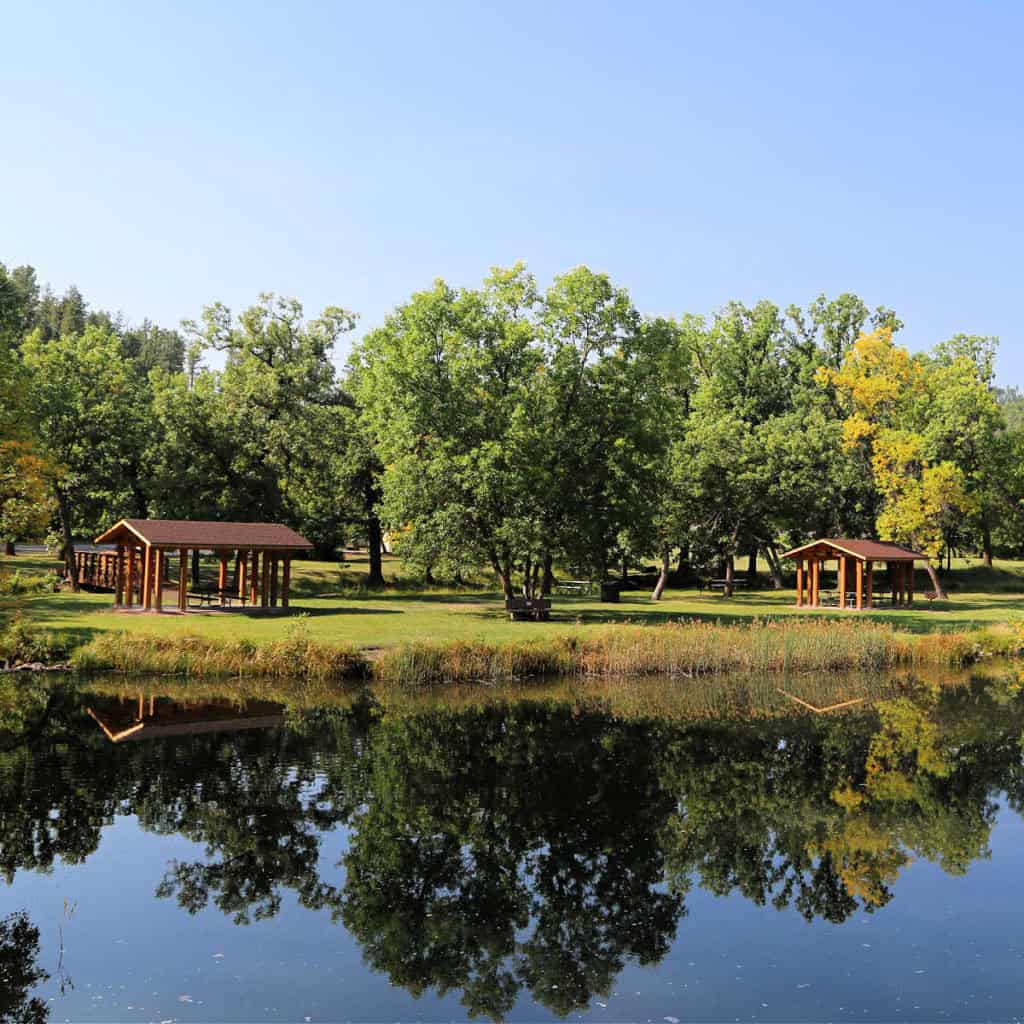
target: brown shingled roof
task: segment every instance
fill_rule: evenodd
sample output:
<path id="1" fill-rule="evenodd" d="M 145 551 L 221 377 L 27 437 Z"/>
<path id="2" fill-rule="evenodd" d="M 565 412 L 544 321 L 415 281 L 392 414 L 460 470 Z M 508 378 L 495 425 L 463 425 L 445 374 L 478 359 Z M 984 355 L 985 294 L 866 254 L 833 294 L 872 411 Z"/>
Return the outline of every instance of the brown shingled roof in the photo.
<path id="1" fill-rule="evenodd" d="M 176 520 L 123 519 L 96 539 L 96 543 L 115 542 L 133 539 L 157 546 L 209 549 L 221 548 L 247 550 L 255 549 L 306 550 L 313 548 L 310 542 L 289 527 L 279 524 Z"/>
<path id="2" fill-rule="evenodd" d="M 890 542 L 844 538 L 824 538 L 809 542 L 783 554 L 783 558 L 793 558 L 810 551 L 819 546 L 833 548 L 864 561 L 899 561 L 928 560 L 929 556 Z"/>

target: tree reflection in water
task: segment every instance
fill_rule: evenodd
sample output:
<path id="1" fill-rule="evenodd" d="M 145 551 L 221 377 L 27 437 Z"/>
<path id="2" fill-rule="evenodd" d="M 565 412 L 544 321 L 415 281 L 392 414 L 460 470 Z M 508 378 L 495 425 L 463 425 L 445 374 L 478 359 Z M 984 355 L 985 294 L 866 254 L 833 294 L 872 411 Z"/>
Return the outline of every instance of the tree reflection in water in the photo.
<path id="1" fill-rule="evenodd" d="M 41 998 L 30 994 L 32 989 L 50 976 L 38 966 L 39 944 L 39 932 L 24 912 L 19 912 L 0 919 L 0 1024 L 45 1024 L 49 1017 L 47 1005 Z"/>
<path id="2" fill-rule="evenodd" d="M 171 864 L 158 891 L 193 913 L 211 903 L 242 925 L 275 916 L 287 889 L 310 909 L 326 909 L 356 937 L 369 964 L 412 993 L 458 991 L 469 1014 L 505 1017 L 523 989 L 557 1015 L 579 1010 L 610 990 L 626 962 L 657 963 L 671 947 L 693 885 L 840 924 L 859 908 L 872 913 L 892 899 L 898 874 L 910 860 L 923 857 L 956 874 L 986 855 L 1000 790 L 1016 810 L 1022 807 L 1021 746 L 1024 704 L 1014 679 L 951 688 L 916 686 L 875 707 L 833 716 L 791 715 L 747 721 L 624 718 L 597 706 L 542 701 L 388 712 L 367 697 L 348 708 L 300 712 L 284 729 L 195 735 L 111 745 L 82 712 L 82 697 L 57 687 L 0 704 L 0 862 L 8 878 L 21 869 L 46 870 L 57 855 L 73 864 L 98 848 L 101 823 L 130 812 L 147 831 L 185 836 L 206 846 L 201 860 Z M 347 851 L 334 869 L 320 865 L 323 834 L 342 826 L 350 832 Z"/>

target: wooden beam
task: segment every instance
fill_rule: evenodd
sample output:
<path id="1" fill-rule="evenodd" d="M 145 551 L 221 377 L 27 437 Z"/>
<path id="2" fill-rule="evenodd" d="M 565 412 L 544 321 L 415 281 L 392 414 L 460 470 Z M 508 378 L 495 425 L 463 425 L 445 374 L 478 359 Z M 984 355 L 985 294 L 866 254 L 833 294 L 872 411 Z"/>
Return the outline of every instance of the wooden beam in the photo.
<path id="1" fill-rule="evenodd" d="M 152 606 L 152 552 L 151 545 L 147 543 L 144 547 L 142 594 L 142 605 L 145 610 L 150 610 Z"/>
<path id="2" fill-rule="evenodd" d="M 248 553 L 245 551 L 239 551 L 238 556 L 238 594 L 239 600 L 244 600 L 246 595 L 247 577 Z"/>
<path id="3" fill-rule="evenodd" d="M 846 607 L 847 573 L 847 559 L 845 554 L 838 554 L 838 576 L 839 598 L 839 608 L 844 611 Z"/>
<path id="4" fill-rule="evenodd" d="M 820 591 L 820 575 L 821 563 L 817 556 L 812 560 L 811 602 L 811 606 L 816 608 L 819 607 Z"/>
<path id="5" fill-rule="evenodd" d="M 873 574 L 873 561 L 868 560 L 866 568 L 866 606 L 868 610 L 873 609 L 874 605 L 873 600 L 874 589 Z"/>
<path id="6" fill-rule="evenodd" d="M 797 561 L 796 579 L 797 591 L 797 607 L 803 607 L 804 571 L 804 563 L 802 559 Z"/>
<path id="7" fill-rule="evenodd" d="M 267 552 L 263 552 L 262 555 L 260 601 L 261 608 L 267 608 L 269 604 L 269 566 L 270 559 Z"/>
<path id="8" fill-rule="evenodd" d="M 227 571 L 229 552 L 223 550 L 219 552 L 219 563 L 218 586 L 220 593 L 220 602 L 221 606 L 225 606 L 227 598 L 226 594 L 227 582 Z"/>
<path id="9" fill-rule="evenodd" d="M 289 607 L 289 597 L 291 570 L 291 556 L 286 554 L 284 557 L 282 587 L 281 606 L 286 609 Z"/>
<path id="10" fill-rule="evenodd" d="M 165 551 L 157 549 L 155 553 L 153 605 L 158 613 L 162 611 L 163 589 L 163 576 L 166 559 Z"/>
<path id="11" fill-rule="evenodd" d="M 178 605 L 179 612 L 185 612 L 187 608 L 188 563 L 188 549 L 182 547 L 179 551 Z"/>
<path id="12" fill-rule="evenodd" d="M 897 584 L 895 568 L 893 562 L 887 562 L 886 564 L 889 580 L 891 599 L 891 604 L 896 607 L 897 601 Z"/>
<path id="13" fill-rule="evenodd" d="M 129 547 L 128 556 L 127 579 L 127 591 L 126 595 L 125 606 L 129 608 L 133 606 L 134 602 L 135 579 L 136 573 L 136 548 L 133 541 Z"/>
<path id="14" fill-rule="evenodd" d="M 276 608 L 278 603 L 279 583 L 279 559 L 276 554 L 271 557 L 270 597 L 270 606 Z"/>
<path id="15" fill-rule="evenodd" d="M 915 582 L 914 578 L 915 572 L 915 564 L 912 560 L 908 566 L 907 589 L 907 603 L 908 607 L 913 605 L 915 589 Z"/>
<path id="16" fill-rule="evenodd" d="M 864 563 L 858 557 L 855 564 L 856 588 L 856 599 L 855 604 L 858 611 L 863 609 L 864 605 Z"/>
<path id="17" fill-rule="evenodd" d="M 124 573 L 124 547 L 120 543 L 117 547 L 115 571 L 115 607 L 121 607 L 123 603 Z"/>
<path id="18" fill-rule="evenodd" d="M 260 553 L 255 550 L 251 552 L 250 586 L 249 601 L 250 605 L 255 606 L 258 597 L 259 585 L 259 563 Z"/>

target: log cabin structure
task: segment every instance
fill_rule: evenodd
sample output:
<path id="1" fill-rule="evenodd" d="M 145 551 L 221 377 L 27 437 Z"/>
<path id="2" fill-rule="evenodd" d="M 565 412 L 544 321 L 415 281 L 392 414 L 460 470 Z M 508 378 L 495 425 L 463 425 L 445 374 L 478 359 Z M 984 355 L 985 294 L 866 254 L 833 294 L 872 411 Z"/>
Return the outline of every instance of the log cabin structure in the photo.
<path id="1" fill-rule="evenodd" d="M 910 606 L 914 599 L 914 569 L 916 560 L 928 561 L 928 556 L 889 542 L 842 538 L 826 538 L 812 541 L 785 553 L 782 557 L 793 560 L 797 567 L 797 607 L 820 608 L 826 602 L 841 608 L 870 609 L 874 607 L 875 583 L 874 563 L 886 563 L 892 606 Z M 832 593 L 821 590 L 823 564 L 834 560 L 838 565 L 836 599 L 825 601 Z"/>
<path id="2" fill-rule="evenodd" d="M 289 607 L 292 557 L 312 549 L 310 542 L 288 527 L 278 524 L 174 520 L 123 519 L 98 537 L 95 544 L 112 546 L 104 553 L 83 555 L 80 582 L 90 585 L 109 585 L 115 595 L 115 607 L 159 612 L 164 609 L 164 590 L 171 587 L 177 610 L 187 612 L 190 597 L 201 605 L 225 607 L 236 603 L 264 609 Z M 218 585 L 198 589 L 190 588 L 189 556 L 195 552 L 211 552 L 218 561 Z M 176 561 L 176 576 L 170 574 L 170 561 Z"/>

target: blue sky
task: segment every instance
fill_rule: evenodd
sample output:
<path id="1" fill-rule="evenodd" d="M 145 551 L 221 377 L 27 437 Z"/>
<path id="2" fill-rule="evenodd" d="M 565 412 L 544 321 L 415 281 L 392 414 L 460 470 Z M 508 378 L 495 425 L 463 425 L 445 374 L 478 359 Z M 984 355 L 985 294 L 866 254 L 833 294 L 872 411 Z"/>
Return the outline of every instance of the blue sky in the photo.
<path id="1" fill-rule="evenodd" d="M 0 32 L 0 261 L 33 264 L 59 289 L 76 282 L 92 304 L 172 325 L 218 299 L 239 310 L 264 289 L 297 296 L 311 313 L 331 303 L 361 312 L 360 334 L 410 293 L 441 275 L 454 284 L 476 284 L 490 266 L 525 258 L 541 281 L 580 262 L 609 273 L 646 313 L 710 312 L 730 298 L 806 303 L 818 294 L 850 290 L 895 308 L 907 324 L 904 342 L 919 349 L 960 331 L 1001 336 L 1001 381 L 1024 384 L 1024 334 L 1016 310 L 1022 278 L 1024 115 L 1024 4 L 641 3 L 221 4 L 22 4 L 6 7 Z"/>

